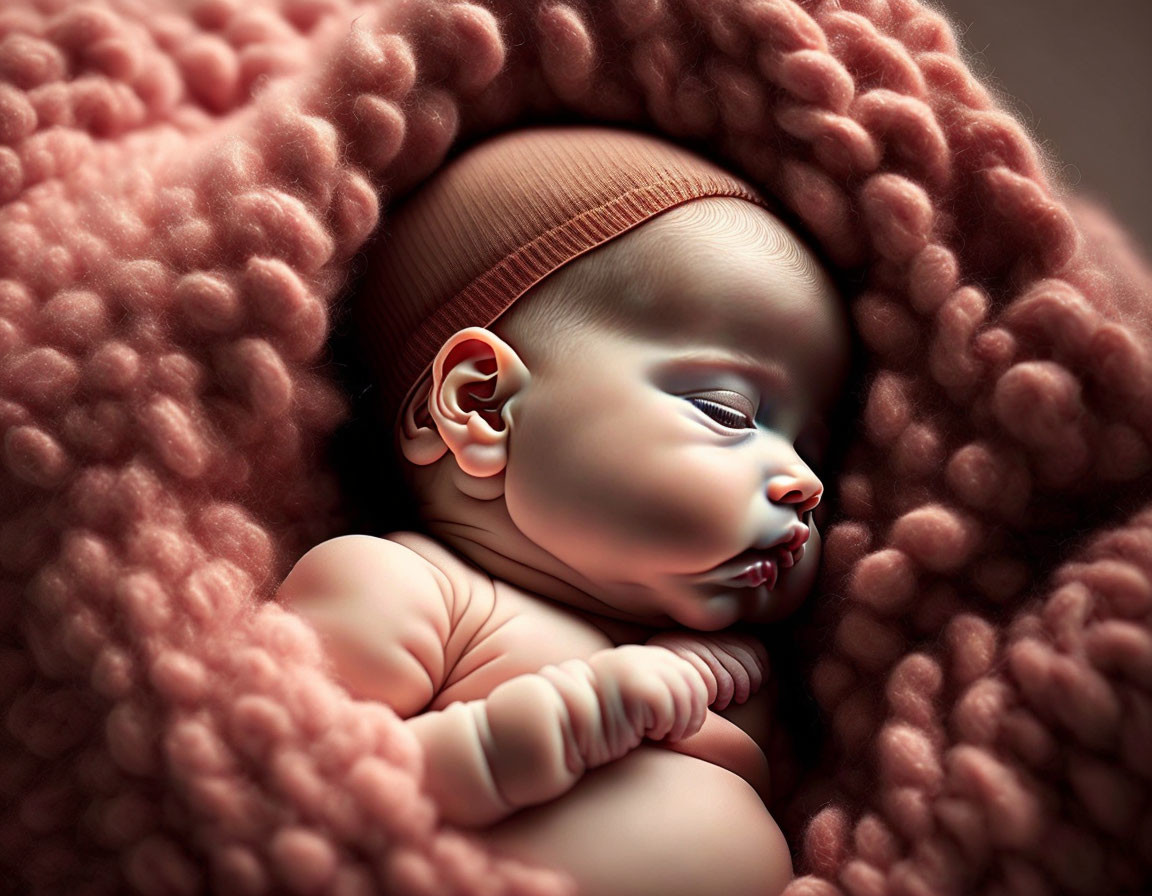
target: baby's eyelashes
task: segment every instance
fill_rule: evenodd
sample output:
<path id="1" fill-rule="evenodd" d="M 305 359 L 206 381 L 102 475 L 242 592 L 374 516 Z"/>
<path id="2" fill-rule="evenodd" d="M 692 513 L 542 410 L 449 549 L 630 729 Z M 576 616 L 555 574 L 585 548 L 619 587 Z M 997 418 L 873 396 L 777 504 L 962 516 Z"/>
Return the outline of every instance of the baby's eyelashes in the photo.
<path id="1" fill-rule="evenodd" d="M 755 427 L 756 408 L 753 402 L 743 394 L 729 390 L 715 390 L 687 397 L 688 401 L 718 422 L 729 428 L 738 429 L 750 429 Z"/>
<path id="2" fill-rule="evenodd" d="M 727 428 L 738 429 L 749 429 L 754 428 L 754 424 L 748 415 L 739 412 L 718 402 L 698 397 L 693 397 L 688 400 L 709 416 Z"/>

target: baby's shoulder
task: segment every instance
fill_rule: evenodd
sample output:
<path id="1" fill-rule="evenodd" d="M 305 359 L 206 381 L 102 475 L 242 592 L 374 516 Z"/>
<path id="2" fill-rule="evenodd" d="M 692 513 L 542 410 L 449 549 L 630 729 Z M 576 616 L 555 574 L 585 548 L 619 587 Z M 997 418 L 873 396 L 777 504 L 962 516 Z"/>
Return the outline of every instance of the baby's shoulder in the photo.
<path id="1" fill-rule="evenodd" d="M 444 652 L 450 668 L 462 659 L 467 652 L 498 619 L 515 612 L 506 599 L 501 599 L 497 580 L 438 540 L 426 534 L 412 531 L 394 531 L 378 539 L 393 548 L 398 547 L 408 551 L 435 572 L 443 584 L 447 610 L 447 624 L 444 636 Z"/>
<path id="2" fill-rule="evenodd" d="M 382 542 L 398 545 L 419 556 L 446 575 L 472 575 L 477 571 L 472 568 L 456 554 L 441 542 L 426 534 L 407 530 L 399 530 L 380 536 L 367 536 L 377 543 Z"/>
<path id="3" fill-rule="evenodd" d="M 453 575 L 445 573 L 438 563 L 399 541 L 366 535 L 345 535 L 316 545 L 298 561 L 278 590 L 275 600 L 306 619 L 319 635 L 339 681 L 360 699 L 375 699 L 390 705 L 405 718 L 426 706 L 443 683 L 451 667 L 447 648 L 456 635 L 455 607 L 459 604 Z"/>
<path id="4" fill-rule="evenodd" d="M 395 545 L 406 550 L 433 569 L 438 576 L 442 577 L 451 606 L 456 607 L 468 604 L 493 592 L 493 580 L 489 575 L 458 555 L 441 542 L 423 533 L 405 530 L 392 532 L 373 540 L 386 543 L 378 549 L 394 550 Z"/>
<path id="5" fill-rule="evenodd" d="M 411 580 L 415 572 L 424 581 L 431 579 L 442 585 L 448 585 L 442 564 L 428 559 L 423 553 L 400 540 L 363 534 L 349 534 L 332 538 L 313 547 L 296 563 L 281 587 L 282 592 L 320 597 L 377 590 L 380 585 L 398 580 Z"/>
<path id="6" fill-rule="evenodd" d="M 335 537 L 313 547 L 298 561 L 290 576 L 315 585 L 321 580 L 330 587 L 341 584 L 340 580 L 350 578 L 374 578 L 379 582 L 381 573 L 393 573 L 388 578 L 419 568 L 430 572 L 447 585 L 469 584 L 478 577 L 479 572 L 433 538 L 416 532 L 396 531 L 383 536 L 364 534 L 348 534 Z"/>

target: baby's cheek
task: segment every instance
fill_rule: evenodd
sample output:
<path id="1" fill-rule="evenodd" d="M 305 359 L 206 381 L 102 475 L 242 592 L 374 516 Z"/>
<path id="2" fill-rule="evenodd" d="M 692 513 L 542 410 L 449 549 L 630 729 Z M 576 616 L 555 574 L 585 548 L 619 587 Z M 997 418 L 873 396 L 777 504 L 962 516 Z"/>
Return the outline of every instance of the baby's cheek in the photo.
<path id="1" fill-rule="evenodd" d="M 723 462 L 700 449 L 666 448 L 656 446 L 639 457 L 627 477 L 623 477 L 623 485 L 630 493 L 630 499 L 660 509 L 652 514 L 655 522 L 684 529 L 687 534 L 694 534 L 700 525 L 722 525 L 731 519 L 734 513 L 744 512 L 756 488 L 750 476 L 737 464 Z"/>
<path id="2" fill-rule="evenodd" d="M 730 523 L 734 515 L 745 514 L 759 498 L 764 484 L 758 472 L 736 457 L 719 455 L 715 452 L 699 449 L 679 452 L 669 466 L 667 479 L 669 495 L 684 512 L 719 525 Z"/>
<path id="3" fill-rule="evenodd" d="M 644 508 L 640 523 L 649 545 L 652 558 L 668 571 L 699 571 L 716 564 L 745 548 L 756 533 L 757 483 L 749 473 L 734 463 L 722 464 L 703 457 L 700 451 L 690 452 L 679 450 L 651 457 L 632 485 L 631 500 Z"/>

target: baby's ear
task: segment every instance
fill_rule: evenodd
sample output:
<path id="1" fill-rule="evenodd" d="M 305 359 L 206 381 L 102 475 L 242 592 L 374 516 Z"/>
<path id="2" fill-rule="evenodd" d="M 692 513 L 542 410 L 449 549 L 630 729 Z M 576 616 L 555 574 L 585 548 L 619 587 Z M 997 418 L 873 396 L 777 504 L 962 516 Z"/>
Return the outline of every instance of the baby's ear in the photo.
<path id="1" fill-rule="evenodd" d="M 430 463 L 442 456 L 445 449 L 452 451 L 462 472 L 481 479 L 502 472 L 507 462 L 508 408 L 510 399 L 522 390 L 530 380 L 529 371 L 515 351 L 497 335 L 484 328 L 470 327 L 457 332 L 444 343 L 433 362 L 429 385 L 418 390 L 412 405 L 405 412 L 403 450 L 406 457 L 414 463 Z M 421 395 L 427 395 L 427 416 L 418 405 Z"/>

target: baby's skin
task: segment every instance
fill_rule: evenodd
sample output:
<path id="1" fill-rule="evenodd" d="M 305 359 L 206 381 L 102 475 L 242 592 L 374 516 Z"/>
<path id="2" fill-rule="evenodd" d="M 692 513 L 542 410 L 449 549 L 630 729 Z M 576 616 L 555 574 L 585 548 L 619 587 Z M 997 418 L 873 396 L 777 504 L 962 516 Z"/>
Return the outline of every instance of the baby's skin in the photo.
<path id="1" fill-rule="evenodd" d="M 788 846 L 765 806 L 769 783 L 762 749 L 770 732 L 768 658 L 762 645 L 739 626 L 778 620 L 794 610 L 811 592 L 819 562 L 820 538 L 813 514 L 824 489 L 818 476 L 826 418 L 847 372 L 848 334 L 836 290 L 809 252 L 776 217 L 743 200 L 705 198 L 666 212 L 555 273 L 536 288 L 532 301 L 548 303 L 583 290 L 627 291 L 634 313 L 626 326 L 589 321 L 544 332 L 537 316 L 463 329 L 446 341 L 402 416 L 395 438 L 427 532 L 345 536 L 319 545 L 298 561 L 277 596 L 319 632 L 337 678 L 357 699 L 381 701 L 394 709 L 425 748 L 424 786 L 446 822 L 472 829 L 493 851 L 567 871 L 585 896 L 777 894 L 793 876 Z"/>

